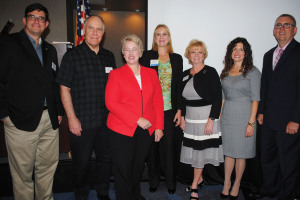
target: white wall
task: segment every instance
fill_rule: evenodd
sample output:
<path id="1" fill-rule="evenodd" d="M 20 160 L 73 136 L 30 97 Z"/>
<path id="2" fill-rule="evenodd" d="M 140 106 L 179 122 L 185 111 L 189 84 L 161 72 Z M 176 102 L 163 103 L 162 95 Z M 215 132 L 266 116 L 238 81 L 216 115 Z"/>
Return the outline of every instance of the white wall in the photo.
<path id="1" fill-rule="evenodd" d="M 254 65 L 261 70 L 263 57 L 264 53 L 277 44 L 272 32 L 275 19 L 280 15 L 284 13 L 293 15 L 296 19 L 298 27 L 300 27 L 300 0 L 148 0 L 148 47 L 151 48 L 152 44 L 153 31 L 158 24 L 162 23 L 166 24 L 170 28 L 174 51 L 182 55 L 184 62 L 184 69 L 190 68 L 188 61 L 184 56 L 185 49 L 191 39 L 198 39 L 204 41 L 208 48 L 208 57 L 205 63 L 216 68 L 219 74 L 223 68 L 223 61 L 228 43 L 236 37 L 245 37 L 251 45 L 254 58 Z M 300 42 L 300 31 L 294 38 Z"/>

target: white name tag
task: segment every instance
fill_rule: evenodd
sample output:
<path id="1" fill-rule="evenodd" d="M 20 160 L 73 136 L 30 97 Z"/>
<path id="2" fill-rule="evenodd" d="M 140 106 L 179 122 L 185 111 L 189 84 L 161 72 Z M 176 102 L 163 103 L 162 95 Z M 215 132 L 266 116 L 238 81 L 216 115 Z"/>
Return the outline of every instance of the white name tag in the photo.
<path id="1" fill-rule="evenodd" d="M 189 75 L 188 75 L 184 77 L 182 81 L 184 81 L 188 79 L 189 77 Z"/>
<path id="2" fill-rule="evenodd" d="M 105 67 L 105 72 L 108 73 L 112 70 L 114 69 L 111 67 Z"/>
<path id="3" fill-rule="evenodd" d="M 52 68 L 55 72 L 56 70 L 56 66 L 52 61 Z"/>
<path id="4" fill-rule="evenodd" d="M 150 60 L 150 66 L 158 66 L 159 65 L 158 60 L 159 59 L 152 59 L 154 60 Z"/>

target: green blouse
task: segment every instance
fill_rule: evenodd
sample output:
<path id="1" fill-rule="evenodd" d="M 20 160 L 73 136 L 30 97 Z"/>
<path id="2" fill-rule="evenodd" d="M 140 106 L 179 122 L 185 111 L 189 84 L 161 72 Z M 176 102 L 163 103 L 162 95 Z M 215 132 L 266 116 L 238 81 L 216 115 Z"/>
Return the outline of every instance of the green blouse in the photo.
<path id="1" fill-rule="evenodd" d="M 171 87 L 172 73 L 172 69 L 171 64 L 169 59 L 166 63 L 161 63 L 160 59 L 158 59 L 159 62 L 158 71 L 160 83 L 162 90 L 163 97 L 164 103 L 164 111 L 172 109 L 171 100 Z"/>

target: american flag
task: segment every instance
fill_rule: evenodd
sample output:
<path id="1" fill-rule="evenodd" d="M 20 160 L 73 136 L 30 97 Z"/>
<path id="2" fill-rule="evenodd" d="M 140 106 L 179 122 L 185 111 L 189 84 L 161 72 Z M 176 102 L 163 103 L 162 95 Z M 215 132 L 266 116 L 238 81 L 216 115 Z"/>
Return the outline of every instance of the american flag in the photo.
<path id="1" fill-rule="evenodd" d="M 84 39 L 84 32 L 83 34 L 84 27 L 84 23 L 86 19 L 90 16 L 90 9 L 89 0 L 77 0 L 77 16 L 76 20 L 77 28 L 75 42 L 75 46 L 76 46 L 82 43 Z"/>

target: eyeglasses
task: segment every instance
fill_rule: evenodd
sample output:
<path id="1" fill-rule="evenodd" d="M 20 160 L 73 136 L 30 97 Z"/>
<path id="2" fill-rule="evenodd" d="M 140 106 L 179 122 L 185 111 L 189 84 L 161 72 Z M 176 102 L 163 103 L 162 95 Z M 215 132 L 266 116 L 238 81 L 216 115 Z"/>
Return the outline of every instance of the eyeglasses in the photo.
<path id="1" fill-rule="evenodd" d="M 281 23 L 277 24 L 273 27 L 276 29 L 281 29 L 283 27 L 285 29 L 289 29 L 291 27 L 295 27 L 295 25 L 287 23 L 283 24 L 279 24 Z"/>
<path id="2" fill-rule="evenodd" d="M 45 22 L 46 18 L 41 16 L 36 17 L 35 15 L 27 15 L 27 18 L 31 21 L 35 21 L 37 18 L 38 22 Z"/>

